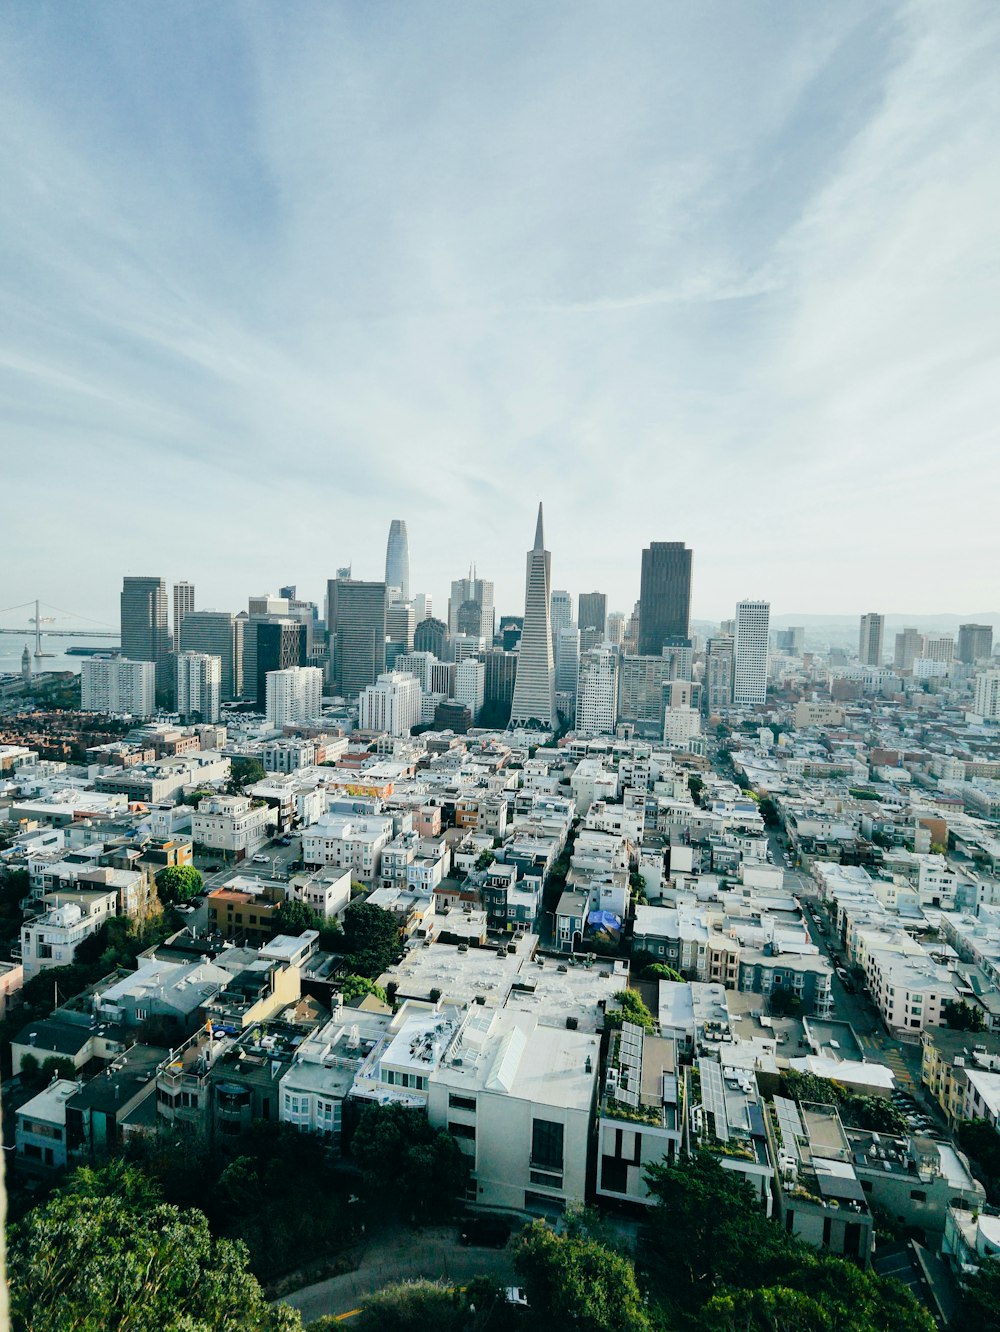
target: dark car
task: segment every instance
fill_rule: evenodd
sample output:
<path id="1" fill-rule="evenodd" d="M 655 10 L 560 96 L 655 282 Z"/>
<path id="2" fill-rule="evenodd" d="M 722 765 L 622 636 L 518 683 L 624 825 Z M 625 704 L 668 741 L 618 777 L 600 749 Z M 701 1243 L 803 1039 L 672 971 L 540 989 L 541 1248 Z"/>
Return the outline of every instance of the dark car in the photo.
<path id="1" fill-rule="evenodd" d="M 222 867 L 216 864 L 217 865 L 210 865 L 206 868 L 208 873 L 216 873 L 221 871 Z"/>
<path id="2" fill-rule="evenodd" d="M 284 836 L 278 839 L 278 844 L 283 847 L 288 847 L 292 845 L 292 837 Z"/>
<path id="3" fill-rule="evenodd" d="M 465 1219 L 462 1223 L 460 1231 L 460 1242 L 467 1246 L 502 1248 L 507 1244 L 511 1230 L 510 1224 L 505 1218 L 497 1217 L 474 1216 Z"/>

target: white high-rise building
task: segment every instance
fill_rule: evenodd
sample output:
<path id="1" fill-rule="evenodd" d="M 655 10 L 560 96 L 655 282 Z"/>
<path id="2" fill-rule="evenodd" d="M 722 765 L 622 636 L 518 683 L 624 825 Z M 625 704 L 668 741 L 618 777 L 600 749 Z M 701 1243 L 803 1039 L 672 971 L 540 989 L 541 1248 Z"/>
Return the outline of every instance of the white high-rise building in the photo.
<path id="1" fill-rule="evenodd" d="M 556 589 L 551 592 L 550 601 L 550 615 L 552 631 L 554 635 L 562 628 L 574 625 L 573 612 L 573 599 L 569 591 Z"/>
<path id="2" fill-rule="evenodd" d="M 769 638 L 769 602 L 745 600 L 737 603 L 735 625 L 733 699 L 736 706 L 751 706 L 766 703 Z"/>
<path id="3" fill-rule="evenodd" d="M 195 608 L 195 585 L 186 581 L 181 581 L 173 585 L 173 652 L 180 651 L 181 629 L 185 616 L 193 612 Z"/>
<path id="4" fill-rule="evenodd" d="M 534 545 L 527 555 L 525 611 L 523 628 L 518 647 L 518 657 L 510 725 L 512 729 L 521 726 L 552 730 L 556 724 L 553 647 L 550 620 L 551 566 L 550 553 L 544 547 L 542 503 L 539 503 Z"/>
<path id="5" fill-rule="evenodd" d="M 182 718 L 188 719 L 197 716 L 201 722 L 213 723 L 219 720 L 222 676 L 222 661 L 220 656 L 196 652 L 180 652 L 177 656 L 177 709 Z"/>
<path id="6" fill-rule="evenodd" d="M 375 684 L 367 687 L 359 696 L 359 728 L 366 731 L 386 733 L 397 736 L 408 736 L 413 726 L 419 725 L 421 718 L 421 684 L 415 675 L 398 671 L 380 673 Z"/>
<path id="7" fill-rule="evenodd" d="M 576 704 L 575 730 L 581 734 L 613 734 L 617 721 L 619 654 L 613 647 L 605 645 L 592 648 L 580 656 Z"/>
<path id="8" fill-rule="evenodd" d="M 115 714 L 129 714 L 139 717 L 147 717 L 155 711 L 156 663 L 109 657 L 90 657 L 81 663 L 81 711 Z"/>
<path id="9" fill-rule="evenodd" d="M 1000 721 L 1000 670 L 990 670 L 979 674 L 975 679 L 975 694 L 974 713 L 985 720 Z"/>
<path id="10" fill-rule="evenodd" d="M 423 692 L 430 692 L 432 687 L 432 667 L 438 660 L 432 652 L 426 651 L 419 651 L 398 656 L 393 666 L 396 672 L 415 675 Z"/>
<path id="11" fill-rule="evenodd" d="M 431 594 L 421 593 L 417 593 L 412 598 L 412 603 L 415 615 L 416 622 L 418 623 L 433 616 L 433 600 Z"/>
<path id="12" fill-rule="evenodd" d="M 483 707 L 485 688 L 485 664 L 476 658 L 468 656 L 456 666 L 454 693 L 454 700 L 469 708 L 473 723 L 475 724 Z"/>
<path id="13" fill-rule="evenodd" d="M 282 670 L 265 672 L 265 714 L 268 724 L 278 730 L 286 724 L 318 717 L 321 710 L 323 671 L 316 667 L 294 667 Z"/>

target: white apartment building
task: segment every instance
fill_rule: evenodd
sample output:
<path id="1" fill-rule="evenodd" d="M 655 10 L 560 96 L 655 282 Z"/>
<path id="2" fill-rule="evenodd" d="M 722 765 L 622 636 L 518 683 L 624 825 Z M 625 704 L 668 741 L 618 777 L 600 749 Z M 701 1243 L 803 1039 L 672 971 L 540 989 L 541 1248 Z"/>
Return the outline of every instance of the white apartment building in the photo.
<path id="1" fill-rule="evenodd" d="M 413 727 L 420 724 L 421 710 L 421 683 L 415 675 L 398 671 L 379 674 L 375 684 L 365 688 L 359 696 L 359 726 L 362 730 L 387 733 L 398 736 L 408 736 Z"/>
<path id="2" fill-rule="evenodd" d="M 943 1025 L 943 1004 L 958 1002 L 959 996 L 948 970 L 935 964 L 930 958 L 883 949 L 873 948 L 867 955 L 865 965 L 870 993 L 887 1026 L 901 1031 L 912 1032 Z"/>
<path id="3" fill-rule="evenodd" d="M 977 675 L 975 679 L 975 692 L 974 713 L 985 720 L 992 721 L 1000 721 L 1000 670 L 988 670 Z"/>
<path id="4" fill-rule="evenodd" d="M 212 723 L 219 721 L 222 673 L 222 661 L 220 656 L 196 652 L 182 652 L 177 655 L 177 711 L 184 718 L 198 717 L 201 722 Z"/>
<path id="5" fill-rule="evenodd" d="M 84 659 L 81 665 L 81 711 L 115 714 L 124 713 L 139 717 L 149 717 L 155 710 L 156 666 L 154 662 L 134 661 L 123 658 L 93 657 Z"/>
<path id="6" fill-rule="evenodd" d="M 561 1210 L 569 1201 L 585 1198 L 590 1127 L 599 1070 L 600 1037 L 595 1034 L 540 1025 L 534 1014 L 473 1005 L 460 1031 L 429 1078 L 427 1106 L 431 1125 L 447 1129 L 470 1156 L 471 1178 L 478 1204 L 534 1211 Z"/>
<path id="7" fill-rule="evenodd" d="M 332 814 L 328 813 L 316 823 L 304 829 L 302 833 L 302 853 L 305 864 L 313 866 L 329 865 L 350 871 L 354 877 L 366 883 L 373 883 L 379 876 L 382 850 L 392 838 L 392 822 L 391 818 Z"/>
<path id="8" fill-rule="evenodd" d="M 26 921 L 21 928 L 20 941 L 24 980 L 27 981 L 46 968 L 68 965 L 73 962 L 76 948 L 84 939 L 97 932 L 106 920 L 116 914 L 117 891 L 74 894 L 71 900 L 65 901 L 39 916 Z"/>
<path id="9" fill-rule="evenodd" d="M 579 734 L 614 734 L 617 718 L 619 653 L 612 647 L 606 645 L 596 647 L 584 652 L 580 659 L 576 696 L 576 708 L 575 729 Z"/>
<path id="10" fill-rule="evenodd" d="M 294 667 L 287 669 L 265 673 L 265 713 L 268 724 L 276 729 L 293 722 L 305 720 L 319 716 L 321 707 L 323 672 L 317 667 Z"/>
<path id="11" fill-rule="evenodd" d="M 456 669 L 454 697 L 455 701 L 469 708 L 473 724 L 476 723 L 483 708 L 485 688 L 485 664 L 474 657 L 467 657 L 458 664 Z"/>
<path id="12" fill-rule="evenodd" d="M 752 706 L 765 703 L 769 652 L 769 602 L 746 600 L 737 603 L 735 627 L 733 701 L 738 706 Z"/>
<path id="13" fill-rule="evenodd" d="M 665 711 L 663 737 L 665 744 L 676 747 L 686 747 L 689 740 L 701 733 L 700 711 L 688 706 L 668 707 Z"/>
<path id="14" fill-rule="evenodd" d="M 238 858 L 254 851 L 267 839 L 270 810 L 266 805 L 255 806 L 248 796 L 215 795 L 201 800 L 192 817 L 192 839 L 195 844 L 230 854 Z"/>

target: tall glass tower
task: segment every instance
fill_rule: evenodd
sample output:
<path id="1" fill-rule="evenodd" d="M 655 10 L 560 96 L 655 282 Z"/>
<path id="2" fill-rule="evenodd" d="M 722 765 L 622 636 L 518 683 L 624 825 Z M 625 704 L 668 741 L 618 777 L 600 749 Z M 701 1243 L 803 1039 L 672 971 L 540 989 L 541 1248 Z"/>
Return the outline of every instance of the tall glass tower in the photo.
<path id="1" fill-rule="evenodd" d="M 531 726 L 551 730 L 556 725 L 554 666 L 550 614 L 551 576 L 550 553 L 544 548 L 543 510 L 540 502 L 533 548 L 527 553 L 526 591 L 524 625 L 520 639 L 510 726 Z"/>
<path id="2" fill-rule="evenodd" d="M 385 582 L 387 587 L 400 589 L 396 599 L 409 602 L 409 568 L 407 528 L 405 520 L 394 519 L 391 522 L 387 545 L 385 567 Z"/>
<path id="3" fill-rule="evenodd" d="M 689 638 L 692 553 L 682 542 L 653 542 L 642 553 L 640 592 L 638 654 L 659 656 L 663 647 Z"/>

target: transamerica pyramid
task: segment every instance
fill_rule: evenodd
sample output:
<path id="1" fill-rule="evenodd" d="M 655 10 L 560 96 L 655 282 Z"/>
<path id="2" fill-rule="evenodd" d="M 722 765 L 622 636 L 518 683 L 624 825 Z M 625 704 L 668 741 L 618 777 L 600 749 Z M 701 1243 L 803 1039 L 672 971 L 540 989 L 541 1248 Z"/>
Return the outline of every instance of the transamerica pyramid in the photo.
<path id="1" fill-rule="evenodd" d="M 533 548 L 527 553 L 526 589 L 524 623 L 519 646 L 510 727 L 535 727 L 548 730 L 555 729 L 556 722 L 553 655 L 550 616 L 551 573 L 549 552 L 544 548 L 543 509 L 540 501 Z"/>

